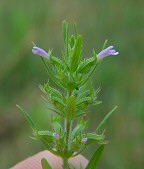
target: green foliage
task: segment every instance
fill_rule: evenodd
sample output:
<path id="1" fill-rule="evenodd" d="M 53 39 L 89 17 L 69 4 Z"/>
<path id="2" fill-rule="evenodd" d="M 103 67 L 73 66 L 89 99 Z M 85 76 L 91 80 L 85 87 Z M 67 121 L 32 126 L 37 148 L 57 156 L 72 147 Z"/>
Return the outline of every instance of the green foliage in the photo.
<path id="1" fill-rule="evenodd" d="M 24 116 L 34 131 L 36 129 L 36 125 L 28 113 L 22 109 L 19 105 L 16 105 Z"/>
<path id="2" fill-rule="evenodd" d="M 87 1 L 82 1 L 82 6 L 80 1 L 70 1 L 64 0 L 62 5 L 61 1 L 27 1 L 8 1 L 2 0 L 0 4 L 0 21 L 1 27 L 0 31 L 1 39 L 0 44 L 1 48 L 0 77 L 0 143 L 1 147 L 0 154 L 0 164 L 3 169 L 8 168 L 17 162 L 26 157 L 39 151 L 43 146 L 32 140 L 24 142 L 25 151 L 23 151 L 23 143 L 26 136 L 27 127 L 23 123 L 23 117 L 15 106 L 16 103 L 23 107 L 33 117 L 33 121 L 40 127 L 44 129 L 50 128 L 49 118 L 51 113 L 56 114 L 42 106 L 37 84 L 46 82 L 48 77 L 38 57 L 34 56 L 31 52 L 31 40 L 45 49 L 52 48 L 58 58 L 60 58 L 60 49 L 62 37 L 60 27 L 60 23 L 63 18 L 67 19 L 71 23 L 75 20 L 78 24 L 78 31 L 83 35 L 83 52 L 81 56 L 84 58 L 91 56 L 91 47 L 96 49 L 96 53 L 100 52 L 103 41 L 107 37 L 109 40 L 109 44 L 115 42 L 115 46 L 121 51 L 119 57 L 115 58 L 109 58 L 105 60 L 97 68 L 92 79 L 94 80 L 94 86 L 98 87 L 100 85 L 102 89 L 99 99 L 105 103 L 95 108 L 90 106 L 88 111 L 92 112 L 88 116 L 90 120 L 91 128 L 95 130 L 98 125 L 97 119 L 102 119 L 108 111 L 115 105 L 120 105 L 114 118 L 112 117 L 99 131 L 103 128 L 110 127 L 105 131 L 109 136 L 110 141 L 109 148 L 105 152 L 104 160 L 108 156 L 108 162 L 102 162 L 102 169 L 109 168 L 119 169 L 124 168 L 129 169 L 142 168 L 143 164 L 143 150 L 139 147 L 143 147 L 144 115 L 144 90 L 143 86 L 144 82 L 143 73 L 144 75 L 143 39 L 143 35 L 144 22 L 142 22 L 144 17 L 143 12 L 144 1 L 126 1 L 123 3 L 120 1 L 95 1 L 91 0 Z M 91 153 L 90 148 L 83 154 L 89 157 Z M 8 153 L 12 158 L 5 158 Z M 50 80 L 51 87 L 54 83 Z M 69 25 L 70 31 L 74 32 Z M 132 153 L 135 148 L 136 153 Z M 132 163 L 130 159 L 135 159 Z M 116 24 L 117 20 L 120 24 Z"/>
<path id="3" fill-rule="evenodd" d="M 63 30 L 64 44 L 65 50 L 66 51 L 62 52 L 62 59 L 59 59 L 59 58 L 52 55 L 52 50 L 50 53 L 50 61 L 47 61 L 47 63 L 43 60 L 44 63 L 50 76 L 55 83 L 59 86 L 67 89 L 68 90 L 74 90 L 80 87 L 84 82 L 87 75 L 87 73 L 89 77 L 88 78 L 93 74 L 88 72 L 91 72 L 93 69 L 93 65 L 94 67 L 97 63 L 97 56 L 95 52 L 94 53 L 92 58 L 85 60 L 82 61 L 81 55 L 82 51 L 82 36 L 78 34 L 77 29 L 78 28 L 75 28 L 76 32 L 76 36 L 72 35 L 72 36 L 69 35 L 68 30 L 68 22 L 67 24 L 65 20 L 63 23 Z"/>
<path id="4" fill-rule="evenodd" d="M 99 147 L 93 155 L 90 160 L 86 168 L 87 169 L 96 169 L 98 165 L 100 158 L 104 149 L 104 145 L 103 145 L 99 146 Z"/>
<path id="5" fill-rule="evenodd" d="M 103 144 L 107 144 L 108 142 L 104 140 L 105 136 L 104 137 L 105 131 L 100 136 L 97 132 L 110 116 L 116 107 L 104 118 L 97 128 L 96 132 L 91 133 L 87 133 L 86 129 L 88 126 L 88 120 L 85 119 L 85 115 L 89 106 L 91 105 L 95 106 L 101 102 L 97 100 L 97 96 L 101 88 L 95 90 L 92 84 L 88 89 L 85 88 L 85 84 L 89 79 L 94 71 L 98 63 L 98 57 L 94 51 L 92 57 L 87 59 L 82 59 L 81 55 L 82 51 L 82 36 L 78 32 L 75 24 L 75 31 L 76 35 L 70 36 L 68 32 L 68 24 L 65 20 L 63 23 L 64 51 L 62 53 L 62 57 L 61 59 L 52 55 L 52 51 L 50 49 L 49 52 L 50 57 L 46 62 L 42 56 L 41 58 L 44 64 L 51 79 L 55 82 L 58 87 L 58 89 L 51 87 L 48 81 L 44 86 L 40 85 L 40 88 L 47 97 L 46 101 L 48 104 L 48 110 L 55 112 L 57 116 L 51 118 L 51 124 L 52 128 L 51 131 L 47 130 L 37 130 L 35 124 L 28 114 L 19 106 L 18 107 L 22 112 L 34 131 L 35 138 L 41 140 L 47 149 L 53 153 L 59 156 L 63 159 L 63 168 L 65 169 L 69 168 L 68 165 L 68 159 L 81 153 L 86 147 L 92 143 Z M 100 146 L 94 154 L 91 159 L 86 169 L 94 169 L 97 165 L 103 150 L 105 146 Z M 44 169 L 51 168 L 44 158 L 42 161 L 42 165 Z M 61 121 L 65 121 L 63 125 Z"/>
<path id="6" fill-rule="evenodd" d="M 43 158 L 41 161 L 42 165 L 42 169 L 52 169 L 52 168 L 46 159 Z"/>
<path id="7" fill-rule="evenodd" d="M 48 83 L 44 85 L 43 91 L 47 93 L 48 99 L 50 99 L 50 100 L 55 107 L 55 108 L 59 110 L 63 113 L 64 111 L 64 107 L 65 109 L 66 103 L 65 105 L 66 100 L 59 91 L 51 87 L 50 87 L 49 83 Z"/>
<path id="8" fill-rule="evenodd" d="M 63 129 L 60 123 L 60 117 L 57 116 L 51 119 L 51 124 L 53 128 L 54 131 L 59 134 L 62 130 L 63 132 Z"/>
<path id="9" fill-rule="evenodd" d="M 56 84 L 61 86 L 62 87 L 60 83 L 56 77 L 55 76 L 53 71 L 45 61 L 43 58 L 44 57 L 41 57 L 42 61 L 44 64 L 48 74 L 50 77 Z"/>
<path id="10" fill-rule="evenodd" d="M 51 131 L 45 130 L 47 131 L 37 131 L 37 138 L 41 139 L 45 139 L 46 138 L 48 143 L 52 143 L 53 139 L 53 133 Z"/>
<path id="11" fill-rule="evenodd" d="M 70 71 L 71 73 L 76 71 L 80 61 L 80 57 L 82 48 L 82 37 L 80 34 L 77 38 L 75 43 L 72 49 L 71 48 L 70 62 Z"/>
<path id="12" fill-rule="evenodd" d="M 62 60 L 57 57 L 51 55 L 50 58 L 51 64 L 57 68 L 55 69 L 60 69 L 64 68 L 64 63 L 63 65 Z"/>
<path id="13" fill-rule="evenodd" d="M 88 126 L 88 122 L 83 119 L 78 123 L 78 124 L 73 130 L 71 136 L 72 139 L 75 139 L 77 137 L 81 136 L 81 135 L 84 129 L 85 130 Z"/>
<path id="14" fill-rule="evenodd" d="M 96 130 L 96 132 L 101 128 L 110 117 L 112 114 L 117 108 L 117 106 L 115 106 L 104 118 L 98 126 Z"/>
<path id="15" fill-rule="evenodd" d="M 105 144 L 107 144 L 109 142 L 104 140 L 105 136 L 104 137 L 104 132 L 100 135 L 99 135 L 95 133 L 91 133 L 83 134 L 83 138 L 84 137 L 88 138 L 88 142 L 87 140 L 86 145 L 88 145 L 92 143 Z"/>
<path id="16" fill-rule="evenodd" d="M 79 66 L 77 71 L 82 74 L 84 73 L 88 73 L 92 68 L 92 66 L 96 65 L 97 61 L 97 57 L 95 52 L 94 51 L 94 56 L 83 61 Z"/>
<path id="17" fill-rule="evenodd" d="M 68 54 L 68 23 L 65 21 L 63 21 L 63 26 L 62 24 L 63 30 L 63 35 L 64 43 L 67 54 Z"/>
<path id="18" fill-rule="evenodd" d="M 96 105 L 101 103 L 101 102 L 97 100 L 97 96 L 100 91 L 100 89 L 99 87 L 96 91 L 91 85 L 91 88 L 85 91 L 78 90 L 80 91 L 76 92 L 77 95 L 76 100 L 77 114 L 78 114 L 82 111 L 80 110 L 84 110 L 87 109 L 89 105 Z"/>

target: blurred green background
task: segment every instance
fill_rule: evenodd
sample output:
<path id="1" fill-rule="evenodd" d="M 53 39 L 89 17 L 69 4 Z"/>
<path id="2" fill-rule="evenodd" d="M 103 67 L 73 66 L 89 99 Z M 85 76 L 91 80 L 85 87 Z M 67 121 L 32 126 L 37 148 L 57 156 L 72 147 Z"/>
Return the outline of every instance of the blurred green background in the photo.
<path id="1" fill-rule="evenodd" d="M 24 118 L 17 109 L 15 104 L 19 104 L 27 110 L 41 129 L 49 128 L 49 113 L 45 108 L 38 85 L 47 81 L 47 75 L 44 67 L 39 58 L 31 53 L 32 44 L 30 43 L 33 41 L 39 46 L 47 50 L 51 48 L 56 56 L 60 56 L 63 44 L 61 24 L 64 19 L 70 23 L 70 32 L 74 33 L 73 24 L 74 20 L 77 24 L 78 28 L 83 37 L 83 57 L 87 57 L 92 55 L 92 48 L 96 49 L 97 53 L 100 52 L 102 46 L 105 39 L 109 39 L 109 45 L 114 45 L 116 49 L 120 54 L 116 57 L 110 57 L 105 59 L 98 67 L 93 76 L 93 79 L 96 87 L 101 87 L 101 92 L 98 99 L 104 102 L 96 108 L 92 107 L 92 111 L 89 116 L 90 120 L 90 131 L 93 131 L 105 114 L 117 104 L 119 107 L 105 126 L 107 138 L 110 142 L 106 147 L 99 168 L 108 169 L 142 169 L 144 165 L 144 55 L 144 33 L 144 1 L 140 0 L 120 0 L 75 0 L 71 1 L 67 0 L 30 0 L 10 0 L 1 0 L 0 3 L 0 168 L 6 169 L 29 156 L 44 149 L 41 142 L 30 139 L 31 134 L 31 130 Z M 96 148 L 95 144 L 85 151 L 85 156 L 89 158 Z"/>

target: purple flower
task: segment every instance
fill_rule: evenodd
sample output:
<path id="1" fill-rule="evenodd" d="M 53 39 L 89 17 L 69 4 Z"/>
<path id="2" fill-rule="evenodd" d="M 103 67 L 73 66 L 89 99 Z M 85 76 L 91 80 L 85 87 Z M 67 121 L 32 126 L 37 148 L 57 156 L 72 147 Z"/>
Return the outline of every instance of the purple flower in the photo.
<path id="1" fill-rule="evenodd" d="M 86 143 L 88 140 L 88 138 L 84 138 L 80 141 L 83 143 Z"/>
<path id="2" fill-rule="evenodd" d="M 113 48 L 113 46 L 110 46 L 100 52 L 97 56 L 98 58 L 98 60 L 108 56 L 111 55 L 118 55 L 119 53 L 120 52 L 116 52 Z"/>
<path id="3" fill-rule="evenodd" d="M 36 46 L 33 46 L 32 51 L 33 53 L 39 56 L 43 57 L 47 59 L 49 59 L 49 54 L 47 52 L 40 48 Z"/>
<path id="4" fill-rule="evenodd" d="M 58 135 L 55 131 L 55 133 L 53 133 L 53 137 L 58 140 L 60 139 L 59 134 Z"/>

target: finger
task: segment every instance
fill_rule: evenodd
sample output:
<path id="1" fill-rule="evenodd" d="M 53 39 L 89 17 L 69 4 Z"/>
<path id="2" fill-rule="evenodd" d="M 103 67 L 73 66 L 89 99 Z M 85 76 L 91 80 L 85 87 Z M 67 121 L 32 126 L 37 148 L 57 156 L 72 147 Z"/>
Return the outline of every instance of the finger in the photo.
<path id="1" fill-rule="evenodd" d="M 41 163 L 41 159 L 43 158 L 47 159 L 47 160 L 52 167 L 52 169 L 62 169 L 62 159 L 59 157 L 58 157 L 50 152 L 48 151 L 43 151 L 39 153 L 31 157 L 30 157 L 23 161 L 17 164 L 13 167 L 10 169 L 42 169 Z M 84 157 L 81 155 L 79 155 L 75 157 L 70 159 L 69 161 L 71 165 L 75 166 L 76 168 L 80 169 L 81 164 L 82 165 L 84 169 L 85 168 L 88 162 L 88 160 Z"/>

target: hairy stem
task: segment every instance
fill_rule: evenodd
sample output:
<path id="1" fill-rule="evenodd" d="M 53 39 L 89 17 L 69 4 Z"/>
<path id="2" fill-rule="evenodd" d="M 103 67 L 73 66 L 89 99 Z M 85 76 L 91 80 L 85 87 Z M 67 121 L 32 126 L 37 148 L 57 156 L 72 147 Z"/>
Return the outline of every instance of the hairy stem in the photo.
<path id="1" fill-rule="evenodd" d="M 70 141 L 71 138 L 70 137 L 72 122 L 72 120 L 70 120 L 70 121 L 65 118 L 65 134 L 66 132 L 65 137 L 65 146 L 64 151 L 63 164 L 63 168 L 66 169 L 70 169 L 68 161 L 69 157 L 68 153 L 69 153 L 71 139 Z M 72 94 L 72 91 L 69 91 L 69 98 Z M 68 111 L 67 113 L 69 113 Z"/>
<path id="2" fill-rule="evenodd" d="M 70 135 L 71 129 L 72 121 L 68 122 L 70 121 L 65 120 L 65 133 L 66 131 L 65 140 L 65 147 L 64 152 L 63 165 L 64 169 L 69 169 L 70 168 L 68 163 L 69 155 L 68 155 L 70 147 Z"/>
<path id="3" fill-rule="evenodd" d="M 70 169 L 69 165 L 68 160 L 67 158 L 63 158 L 63 169 Z"/>

